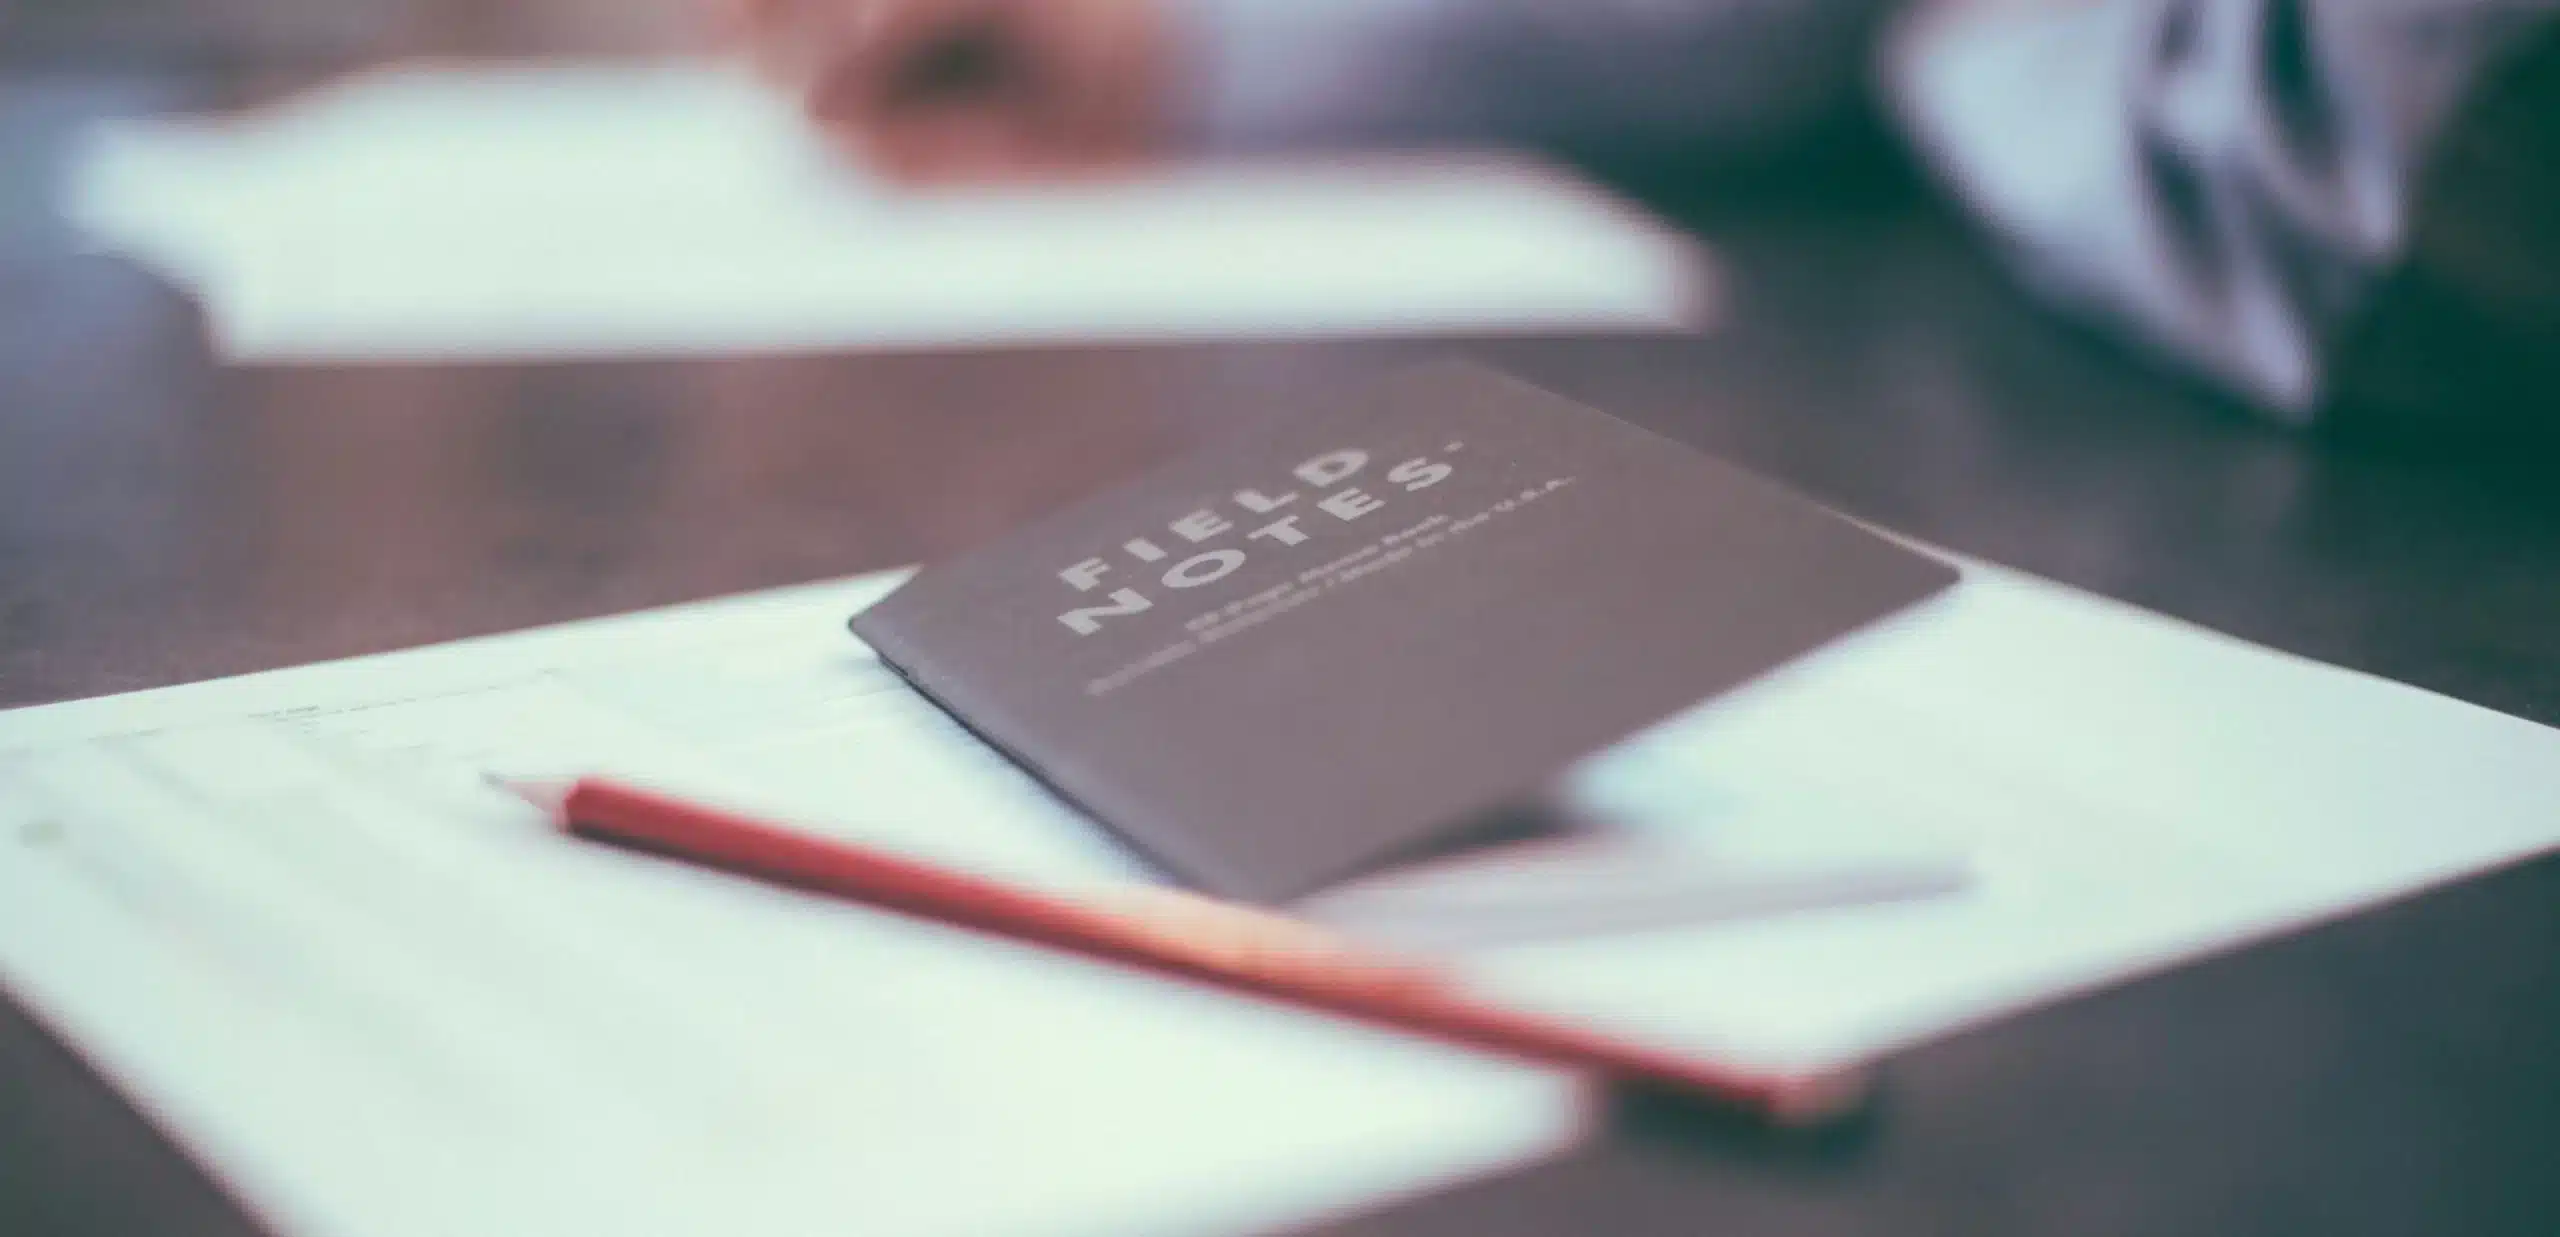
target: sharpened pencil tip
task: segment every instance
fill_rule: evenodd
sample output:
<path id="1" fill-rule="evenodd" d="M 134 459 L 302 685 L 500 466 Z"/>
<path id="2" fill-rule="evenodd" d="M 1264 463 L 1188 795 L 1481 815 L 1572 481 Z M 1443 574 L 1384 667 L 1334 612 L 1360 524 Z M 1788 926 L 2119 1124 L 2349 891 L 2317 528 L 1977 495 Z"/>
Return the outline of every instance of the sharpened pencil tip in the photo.
<path id="1" fill-rule="evenodd" d="M 482 779 L 492 787 L 521 799 L 547 812 L 558 813 L 567 799 L 568 784 L 562 782 L 513 776 L 485 769 L 481 774 Z"/>

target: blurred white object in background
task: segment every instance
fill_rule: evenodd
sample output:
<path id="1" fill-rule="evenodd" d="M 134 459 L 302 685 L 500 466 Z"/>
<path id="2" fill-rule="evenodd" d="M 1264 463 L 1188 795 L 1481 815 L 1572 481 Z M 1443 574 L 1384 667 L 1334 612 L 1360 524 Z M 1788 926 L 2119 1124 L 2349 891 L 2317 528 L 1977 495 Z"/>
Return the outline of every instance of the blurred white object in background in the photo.
<path id="1" fill-rule="evenodd" d="M 127 121 L 94 133 L 63 209 L 99 242 L 165 272 L 201 297 L 224 353 L 241 360 L 642 355 L 1023 342 L 1569 330 L 1687 331 L 1706 324 L 1714 286 L 1706 254 L 1680 233 L 1558 168 L 1496 156 L 1177 166 L 1123 180 L 927 193 L 871 182 L 745 73 L 710 61 L 613 65 L 409 65 L 358 76 L 256 113 Z"/>

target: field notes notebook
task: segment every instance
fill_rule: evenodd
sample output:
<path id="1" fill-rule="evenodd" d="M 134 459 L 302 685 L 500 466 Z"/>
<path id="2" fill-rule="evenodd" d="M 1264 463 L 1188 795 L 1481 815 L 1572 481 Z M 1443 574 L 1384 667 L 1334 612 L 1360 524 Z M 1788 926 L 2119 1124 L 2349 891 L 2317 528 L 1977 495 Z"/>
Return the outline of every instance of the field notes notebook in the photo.
<path id="1" fill-rule="evenodd" d="M 1603 414 L 1474 366 L 1441 363 L 1408 371 L 1257 438 L 1215 446 L 921 574 L 853 621 L 857 634 L 952 713 L 1178 875 L 1225 897 L 1286 900 L 1440 842 L 1537 790 L 1574 760 L 1945 587 L 1955 573 L 1756 478 Z"/>

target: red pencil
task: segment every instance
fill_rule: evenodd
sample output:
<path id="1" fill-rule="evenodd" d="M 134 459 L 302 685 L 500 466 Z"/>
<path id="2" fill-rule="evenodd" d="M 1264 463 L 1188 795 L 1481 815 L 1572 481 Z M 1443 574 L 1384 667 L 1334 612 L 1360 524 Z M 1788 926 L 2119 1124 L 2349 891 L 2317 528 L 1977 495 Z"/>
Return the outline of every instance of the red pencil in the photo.
<path id="1" fill-rule="evenodd" d="M 563 828 L 578 834 L 903 914 L 1180 977 L 1501 1055 L 1677 1090 L 1783 1124 L 1819 1123 L 1852 1107 L 1863 1089 L 1855 1074 L 1779 1075 L 1756 1073 L 1640 1046 L 1543 1018 L 1470 999 L 1424 969 L 1335 940 L 1311 926 L 1255 910 L 1169 892 L 1146 891 L 1116 909 L 1087 905 L 590 777 L 560 787 L 493 778 L 507 789 L 553 811 Z"/>

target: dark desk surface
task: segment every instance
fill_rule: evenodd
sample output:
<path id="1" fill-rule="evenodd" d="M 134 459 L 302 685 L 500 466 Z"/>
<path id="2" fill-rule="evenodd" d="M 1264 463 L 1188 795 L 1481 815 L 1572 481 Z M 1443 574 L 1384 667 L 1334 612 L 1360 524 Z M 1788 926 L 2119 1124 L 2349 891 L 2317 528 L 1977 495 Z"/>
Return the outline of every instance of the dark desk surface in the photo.
<path id="1" fill-rule="evenodd" d="M 2004 289 L 1958 231 L 1909 192 L 1874 191 L 1821 207 L 1783 198 L 1686 210 L 1733 268 L 1734 320 L 1715 337 L 1090 348 L 624 364 L 226 368 L 208 358 L 187 304 L 131 267 L 70 252 L 28 206 L 48 138 L 80 113 L 183 98 L 169 82 L 55 73 L 0 81 L 15 223 L 0 257 L 0 705 L 122 691 L 858 571 L 948 553 L 1213 436 L 1281 416 L 1401 358 L 1462 351 L 1748 465 L 1885 526 L 2274 646 L 2560 723 L 2560 510 L 2538 463 L 2425 460 L 2272 432 L 2030 313 Z M 2320 930 L 1950 1039 L 1897 1060 L 1885 1110 L 1856 1136 L 1817 1146 L 1769 1145 L 1642 1113 L 1577 1155 L 1346 1221 L 1341 1233 L 2542 1233 L 2560 1226 L 2560 860 L 2546 860 Z M 228 1233 L 249 1225 L 41 1030 L 0 1004 L 0 1234 Z"/>

